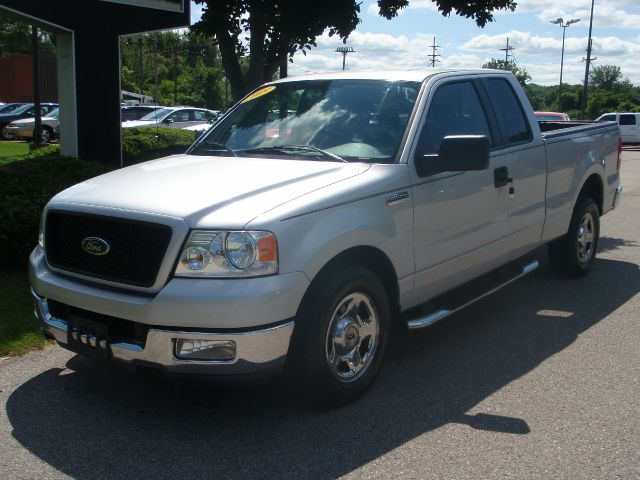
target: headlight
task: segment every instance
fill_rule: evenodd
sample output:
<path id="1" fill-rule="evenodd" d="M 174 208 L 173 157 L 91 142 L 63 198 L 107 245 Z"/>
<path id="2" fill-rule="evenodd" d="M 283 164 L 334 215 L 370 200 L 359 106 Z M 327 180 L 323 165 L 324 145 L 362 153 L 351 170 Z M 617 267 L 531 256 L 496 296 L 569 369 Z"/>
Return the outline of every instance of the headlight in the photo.
<path id="1" fill-rule="evenodd" d="M 196 230 L 191 232 L 181 254 L 175 272 L 175 276 L 200 277 L 231 277 L 260 276 L 274 274 L 278 272 L 278 260 L 277 243 L 275 235 L 269 232 L 259 231 L 210 231 Z"/>

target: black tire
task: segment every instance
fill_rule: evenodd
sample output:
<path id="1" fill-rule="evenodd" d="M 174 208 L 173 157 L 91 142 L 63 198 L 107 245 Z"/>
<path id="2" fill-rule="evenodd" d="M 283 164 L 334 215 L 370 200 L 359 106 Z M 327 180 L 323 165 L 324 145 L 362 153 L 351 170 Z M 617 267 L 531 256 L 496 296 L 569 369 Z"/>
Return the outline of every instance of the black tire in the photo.
<path id="1" fill-rule="evenodd" d="M 50 127 L 46 126 L 42 126 L 41 136 L 41 140 L 42 144 L 44 144 L 48 143 L 52 140 L 54 136 L 53 131 Z"/>
<path id="2" fill-rule="evenodd" d="M 600 227 L 598 207 L 592 198 L 585 196 L 580 196 L 574 208 L 567 234 L 551 242 L 548 247 L 548 253 L 550 264 L 554 271 L 562 276 L 575 277 L 586 275 L 592 267 L 596 257 Z"/>
<path id="3" fill-rule="evenodd" d="M 287 370 L 290 381 L 300 388 L 305 396 L 321 404 L 335 406 L 351 402 L 364 393 L 374 380 L 381 368 L 386 347 L 390 321 L 390 311 L 387 293 L 379 278 L 367 268 L 355 264 L 333 269 L 314 281 L 298 312 L 287 362 Z M 350 353 L 361 360 L 360 369 L 355 374 L 344 359 Z M 377 339 L 372 332 L 377 321 Z M 344 335 L 334 335 L 340 331 Z"/>
<path id="4" fill-rule="evenodd" d="M 5 124 L 0 124 L 0 139 L 4 140 L 8 140 L 13 139 L 13 136 L 11 136 L 5 135 L 5 131 L 4 130 L 8 123 L 3 123 Z"/>

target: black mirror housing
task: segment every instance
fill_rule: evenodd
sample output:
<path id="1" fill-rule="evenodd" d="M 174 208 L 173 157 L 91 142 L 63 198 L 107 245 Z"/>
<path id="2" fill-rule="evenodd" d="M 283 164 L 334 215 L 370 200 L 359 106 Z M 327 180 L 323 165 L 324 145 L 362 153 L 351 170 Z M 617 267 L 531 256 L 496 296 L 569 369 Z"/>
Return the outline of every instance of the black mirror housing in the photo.
<path id="1" fill-rule="evenodd" d="M 451 135 L 443 138 L 440 146 L 440 150 L 439 154 L 424 154 L 417 152 L 414 160 L 416 165 L 416 170 L 419 176 L 424 176 L 438 172 L 449 171 L 469 171 L 484 170 L 488 168 L 491 143 L 489 137 L 485 135 Z"/>

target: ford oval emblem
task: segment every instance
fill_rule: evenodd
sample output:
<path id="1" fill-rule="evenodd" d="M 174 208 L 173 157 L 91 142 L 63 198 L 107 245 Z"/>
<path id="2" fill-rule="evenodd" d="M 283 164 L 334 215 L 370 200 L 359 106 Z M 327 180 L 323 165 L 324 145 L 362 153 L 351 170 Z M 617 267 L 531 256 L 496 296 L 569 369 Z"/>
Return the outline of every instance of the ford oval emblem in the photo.
<path id="1" fill-rule="evenodd" d="M 110 251 L 110 247 L 108 243 L 104 239 L 97 237 L 88 237 L 82 240 L 82 249 L 87 253 L 96 256 L 101 256 L 106 255 Z"/>

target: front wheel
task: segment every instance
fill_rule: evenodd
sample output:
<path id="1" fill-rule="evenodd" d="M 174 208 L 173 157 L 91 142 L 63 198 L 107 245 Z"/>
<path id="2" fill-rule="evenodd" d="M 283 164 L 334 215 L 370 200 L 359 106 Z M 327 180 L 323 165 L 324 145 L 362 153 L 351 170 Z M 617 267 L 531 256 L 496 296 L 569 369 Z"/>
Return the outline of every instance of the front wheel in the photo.
<path id="1" fill-rule="evenodd" d="M 1 125 L 0 126 L 0 138 L 4 140 L 9 140 L 13 138 L 13 136 L 6 128 L 8 124 L 3 124 Z"/>
<path id="2" fill-rule="evenodd" d="M 383 285 L 374 273 L 362 266 L 349 266 L 314 282 L 298 313 L 289 360 L 288 370 L 293 374 L 293 381 L 303 386 L 305 393 L 324 403 L 343 404 L 356 399 L 369 387 L 380 370 L 386 347 L 390 318 L 388 297 Z"/>
<path id="3" fill-rule="evenodd" d="M 580 196 L 574 209 L 567 234 L 549 244 L 548 250 L 551 267 L 558 273 L 567 276 L 573 277 L 585 275 L 590 269 L 595 261 L 599 237 L 600 217 L 598 208 L 594 200 L 590 197 Z"/>

